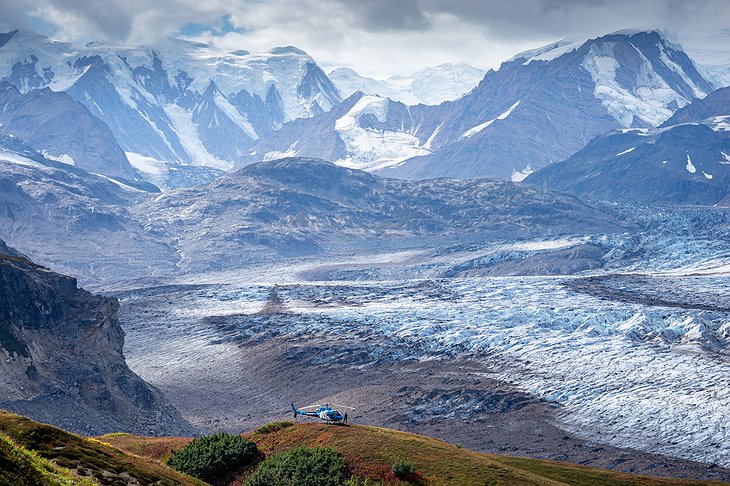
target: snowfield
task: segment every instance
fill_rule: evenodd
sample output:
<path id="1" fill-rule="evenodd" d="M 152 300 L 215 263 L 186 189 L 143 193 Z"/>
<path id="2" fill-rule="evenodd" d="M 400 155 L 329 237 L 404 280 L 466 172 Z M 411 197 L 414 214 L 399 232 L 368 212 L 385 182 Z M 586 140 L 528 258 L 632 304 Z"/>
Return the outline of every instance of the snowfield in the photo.
<path id="1" fill-rule="evenodd" d="M 367 116 L 375 117 L 378 122 L 383 123 L 387 121 L 390 100 L 379 96 L 363 96 L 348 113 L 337 120 L 335 124 L 335 128 L 346 147 L 347 157 L 335 162 L 339 165 L 350 168 L 371 171 L 397 165 L 410 158 L 431 153 L 428 149 L 422 147 L 419 139 L 410 132 L 403 130 L 383 130 L 361 126 L 360 119 Z"/>

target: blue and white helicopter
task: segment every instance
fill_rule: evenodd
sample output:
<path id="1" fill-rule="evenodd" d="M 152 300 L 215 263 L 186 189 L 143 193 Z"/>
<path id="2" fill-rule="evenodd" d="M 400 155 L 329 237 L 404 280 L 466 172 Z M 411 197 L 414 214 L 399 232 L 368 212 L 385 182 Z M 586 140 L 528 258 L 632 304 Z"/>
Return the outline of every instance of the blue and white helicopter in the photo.
<path id="1" fill-rule="evenodd" d="M 326 422 L 338 424 L 347 423 L 348 418 L 347 413 L 343 414 L 339 411 L 330 407 L 329 403 L 325 403 L 322 407 L 316 405 L 304 407 L 298 409 L 292 402 L 291 407 L 294 414 L 295 421 L 298 415 L 317 417 L 321 420 Z M 316 408 L 316 410 L 310 411 L 304 411 L 310 408 Z M 347 409 L 352 407 L 343 407 Z"/>

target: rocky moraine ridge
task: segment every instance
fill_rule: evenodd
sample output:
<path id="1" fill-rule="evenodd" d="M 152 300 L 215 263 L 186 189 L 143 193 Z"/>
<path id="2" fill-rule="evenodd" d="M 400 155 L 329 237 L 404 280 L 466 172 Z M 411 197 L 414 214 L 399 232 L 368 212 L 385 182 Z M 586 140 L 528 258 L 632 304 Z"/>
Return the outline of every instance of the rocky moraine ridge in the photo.
<path id="1" fill-rule="evenodd" d="M 124 334 L 117 318 L 118 303 L 115 298 L 94 295 L 78 287 L 75 278 L 58 274 L 35 264 L 0 241 L 0 408 L 23 414 L 39 421 L 49 422 L 71 431 L 91 435 L 117 431 L 145 434 L 190 434 L 196 432 L 168 402 L 158 390 L 145 382 L 128 368 L 123 354 Z"/>

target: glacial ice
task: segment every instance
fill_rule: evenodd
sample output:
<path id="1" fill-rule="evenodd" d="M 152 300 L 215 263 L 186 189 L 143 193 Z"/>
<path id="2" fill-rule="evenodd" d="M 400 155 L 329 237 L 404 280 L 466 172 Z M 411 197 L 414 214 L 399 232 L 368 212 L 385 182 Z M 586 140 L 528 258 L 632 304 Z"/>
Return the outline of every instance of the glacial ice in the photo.
<path id="1" fill-rule="evenodd" d="M 273 331 L 276 338 L 300 341 L 307 338 L 371 343 L 373 353 L 356 366 L 372 366 L 387 359 L 470 359 L 490 365 L 490 377 L 510 383 L 518 389 L 557 404 L 562 425 L 585 439 L 729 466 L 730 444 L 726 412 L 730 407 L 730 363 L 726 357 L 730 336 L 730 313 L 608 300 L 575 291 L 568 285 L 575 277 L 514 277 L 426 278 L 406 270 L 413 262 L 422 261 L 427 253 L 406 251 L 322 261 L 315 258 L 276 265 L 256 266 L 238 272 L 219 272 L 187 277 L 180 283 L 205 284 L 204 290 L 196 289 L 162 314 L 173 313 L 176 319 L 161 318 L 160 323 L 145 318 L 144 328 L 127 328 L 128 356 L 131 368 L 155 384 L 160 363 L 173 354 L 182 366 L 195 367 L 209 353 L 219 353 L 237 339 L 261 339 Z M 678 286 L 665 278 L 682 278 L 685 292 L 700 299 L 711 288 L 720 295 L 730 287 L 730 257 L 721 245 L 711 251 L 691 241 L 672 241 L 665 238 L 655 243 L 665 251 L 660 259 L 648 256 L 633 271 L 648 276 L 655 287 L 649 290 L 660 295 Z M 288 314 L 278 317 L 276 330 L 245 326 L 220 333 L 199 324 L 203 316 L 255 312 L 263 308 L 270 286 L 277 283 Z M 565 248 L 591 241 L 583 238 L 505 243 L 482 251 L 542 251 Z M 320 266 L 351 268 L 362 267 L 361 280 L 309 281 L 300 277 Z M 464 257 L 458 253 L 431 254 L 431 263 L 420 266 L 423 276 L 432 268 Z M 403 278 L 373 279 L 379 273 L 368 271 L 387 262 L 388 269 L 400 268 Z M 629 295 L 642 291 L 632 279 L 615 283 Z M 194 346 L 182 339 L 182 332 L 193 334 Z M 686 276 L 706 267 L 706 277 Z M 184 346 L 186 357 L 181 357 L 179 346 Z M 161 334 L 150 333 L 150 329 L 160 329 Z M 650 238 L 641 245 L 651 247 Z"/>

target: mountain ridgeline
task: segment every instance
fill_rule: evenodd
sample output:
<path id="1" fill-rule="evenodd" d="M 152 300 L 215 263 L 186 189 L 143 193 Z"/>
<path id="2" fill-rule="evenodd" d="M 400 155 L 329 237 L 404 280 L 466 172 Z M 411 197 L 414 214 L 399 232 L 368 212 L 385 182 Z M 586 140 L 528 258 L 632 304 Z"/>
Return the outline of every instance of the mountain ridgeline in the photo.
<path id="1" fill-rule="evenodd" d="M 496 71 L 489 71 L 476 88 L 460 99 L 435 106 L 410 106 L 376 96 L 354 94 L 336 109 L 308 120 L 297 120 L 261 138 L 254 145 L 245 162 L 278 157 L 282 154 L 324 158 L 339 164 L 406 179 L 493 177 L 518 180 L 532 171 L 562 160 L 584 147 L 590 139 L 611 129 L 656 127 L 669 118 L 675 110 L 712 91 L 713 87 L 697 70 L 691 59 L 677 46 L 666 40 L 660 33 L 651 31 L 613 34 L 575 44 L 551 46 L 540 51 L 524 53 L 505 63 Z"/>
<path id="2" fill-rule="evenodd" d="M 98 280 L 169 274 L 177 271 L 239 265 L 252 259 L 316 254 L 350 248 L 419 247 L 424 236 L 434 242 L 478 241 L 539 236 L 621 231 L 631 225 L 570 196 L 498 180 L 455 180 L 405 181 L 389 179 L 315 159 L 289 158 L 250 165 L 204 186 L 153 194 L 48 159 L 10 137 L 0 155 L 0 214 L 5 240 L 32 256 L 65 272 L 95 276 Z M 65 245 L 47 245 L 45 241 L 67 241 Z"/>
<path id="3" fill-rule="evenodd" d="M 180 235 L 177 250 L 184 257 L 180 264 L 184 268 L 202 269 L 227 266 L 262 253 L 289 256 L 323 253 L 349 248 L 378 248 L 420 246 L 416 242 L 424 237 L 433 242 L 494 240 L 580 233 L 621 231 L 630 225 L 572 197 L 498 180 L 450 180 L 404 181 L 379 177 L 362 171 L 344 168 L 321 160 L 296 157 L 254 164 L 221 178 L 207 186 L 172 191 L 144 199 L 130 210 L 139 221 L 149 217 L 148 227 L 157 232 Z"/>
<path id="4" fill-rule="evenodd" d="M 609 132 L 598 137 L 565 161 L 551 165 L 529 176 L 524 182 L 559 191 L 571 193 L 584 198 L 650 204 L 724 205 L 730 195 L 730 94 L 730 88 L 721 88 L 702 99 L 698 99 L 678 111 L 659 128 L 620 130 Z"/>
<path id="5" fill-rule="evenodd" d="M 329 160 L 336 164 L 405 179 L 494 177 L 518 182 L 534 171 L 569 158 L 597 136 L 614 129 L 655 128 L 670 120 L 676 110 L 714 90 L 684 51 L 657 31 L 624 31 L 581 42 L 561 42 L 517 55 L 488 73 L 471 89 L 479 72 L 466 66 L 440 66 L 424 71 L 405 81 L 393 78 L 394 87 L 406 82 L 427 99 L 429 90 L 443 92 L 443 79 L 454 79 L 466 95 L 439 105 L 409 104 L 375 95 L 389 92 L 386 86 L 344 70 L 332 73 L 342 92 L 305 52 L 293 47 L 276 48 L 264 53 L 228 52 L 209 45 L 172 39 L 147 47 L 122 47 L 91 43 L 82 47 L 56 41 L 32 32 L 15 31 L 4 34 L 0 52 L 0 80 L 4 80 L 3 96 L 12 103 L 12 113 L 3 113 L 2 128 L 45 155 L 110 177 L 151 182 L 164 189 L 206 184 L 229 170 L 257 162 L 295 156 Z M 52 117 L 43 122 L 38 98 L 52 101 Z M 86 130 L 62 130 L 71 113 Z M 391 94 L 412 103 L 416 100 L 395 92 Z"/>
<path id="6" fill-rule="evenodd" d="M 245 51 L 225 52 L 208 45 L 170 39 L 152 47 L 129 48 L 90 43 L 82 47 L 56 41 L 32 32 L 14 31 L 3 35 L 0 47 L 0 78 L 25 93 L 44 88 L 66 93 L 106 125 L 127 157 L 117 147 L 114 156 L 118 167 L 105 167 L 104 175 L 119 176 L 120 171 L 127 172 L 128 160 L 148 180 L 162 186 L 190 185 L 213 178 L 242 160 L 248 146 L 259 137 L 280 127 L 284 122 L 321 113 L 340 102 L 339 93 L 326 75 L 306 53 L 293 47 L 276 48 L 264 53 L 252 54 Z M 79 154 L 63 152 L 67 144 L 52 148 L 53 155 L 77 158 Z M 46 148 L 25 140 L 39 151 Z M 9 132 L 22 138 L 23 134 Z"/>

